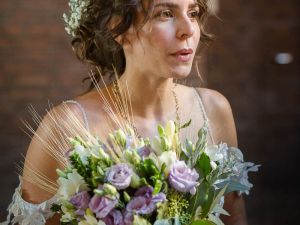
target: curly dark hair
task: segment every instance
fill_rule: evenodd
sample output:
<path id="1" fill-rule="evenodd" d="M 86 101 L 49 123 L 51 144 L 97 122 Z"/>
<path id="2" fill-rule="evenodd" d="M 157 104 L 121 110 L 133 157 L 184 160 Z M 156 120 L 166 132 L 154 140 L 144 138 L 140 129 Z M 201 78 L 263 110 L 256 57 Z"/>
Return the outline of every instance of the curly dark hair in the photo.
<path id="1" fill-rule="evenodd" d="M 153 8 L 153 4 L 154 0 L 149 0 L 149 5 L 146 10 L 143 5 L 143 0 L 90 0 L 90 3 L 87 9 L 88 16 L 83 22 L 78 30 L 77 35 L 79 36 L 72 41 L 72 48 L 77 58 L 84 63 L 88 62 L 94 69 L 92 70 L 96 81 L 99 82 L 101 78 L 100 74 L 103 75 L 109 75 L 109 80 L 116 72 L 119 76 L 124 73 L 126 64 L 124 51 L 121 44 L 120 44 L 114 39 L 117 37 L 124 34 L 136 21 L 138 16 L 138 10 L 143 12 L 144 18 L 137 30 L 137 35 L 139 38 L 139 31 L 149 19 Z M 214 42 L 214 36 L 205 32 L 204 27 L 209 13 L 208 0 L 197 0 L 200 10 L 198 17 L 201 35 L 199 40 L 206 46 L 211 47 Z M 120 17 L 120 22 L 112 30 L 107 27 L 115 16 Z M 82 94 L 85 94 L 92 90 L 95 86 L 92 81 L 87 91 Z M 201 47 L 198 47 L 195 57 L 199 57 Z M 197 60 L 195 60 L 197 72 L 199 73 Z M 91 77 L 87 77 L 82 80 L 82 84 Z"/>

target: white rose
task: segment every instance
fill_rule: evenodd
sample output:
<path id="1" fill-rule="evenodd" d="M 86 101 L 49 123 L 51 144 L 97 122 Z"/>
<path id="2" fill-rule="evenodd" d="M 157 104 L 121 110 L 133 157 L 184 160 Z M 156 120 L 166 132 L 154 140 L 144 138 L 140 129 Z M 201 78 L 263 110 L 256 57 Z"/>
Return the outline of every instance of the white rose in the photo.
<path id="1" fill-rule="evenodd" d="M 76 169 L 73 169 L 72 173 L 68 173 L 67 175 L 68 179 L 60 177 L 57 181 L 57 182 L 60 186 L 60 187 L 57 193 L 60 196 L 64 199 L 65 199 L 69 200 L 72 196 L 78 193 L 83 190 L 89 190 L 88 186 L 85 182 L 83 178 L 83 177 L 78 174 Z"/>

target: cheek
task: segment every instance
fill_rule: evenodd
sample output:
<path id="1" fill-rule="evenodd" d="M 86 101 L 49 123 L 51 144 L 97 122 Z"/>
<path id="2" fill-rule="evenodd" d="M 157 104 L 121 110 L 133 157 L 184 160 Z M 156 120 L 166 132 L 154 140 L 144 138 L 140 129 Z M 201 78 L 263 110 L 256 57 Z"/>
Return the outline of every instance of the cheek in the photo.
<path id="1" fill-rule="evenodd" d="M 161 52 L 161 54 L 167 53 L 168 48 L 169 49 L 173 49 L 170 47 L 174 41 L 175 33 L 174 34 L 175 31 L 170 25 L 166 26 L 160 25 L 161 26 L 157 25 L 151 27 L 153 28 L 148 30 L 147 34 L 145 31 L 145 41 L 146 41 L 149 48 L 148 50 L 152 51 Z"/>

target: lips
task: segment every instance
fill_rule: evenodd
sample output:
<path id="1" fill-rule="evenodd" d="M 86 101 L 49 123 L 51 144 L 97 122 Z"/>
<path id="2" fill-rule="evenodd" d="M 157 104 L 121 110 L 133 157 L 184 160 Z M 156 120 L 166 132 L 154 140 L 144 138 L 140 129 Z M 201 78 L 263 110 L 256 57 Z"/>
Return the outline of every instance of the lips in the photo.
<path id="1" fill-rule="evenodd" d="M 175 57 L 178 60 L 184 62 L 190 61 L 192 59 L 192 55 L 193 51 L 192 49 L 183 49 L 181 50 L 176 52 L 172 54 L 171 55 Z"/>
<path id="2" fill-rule="evenodd" d="M 181 50 L 180 50 L 172 54 L 173 55 L 186 55 L 194 53 L 193 52 L 193 50 L 191 49 L 183 49 Z"/>

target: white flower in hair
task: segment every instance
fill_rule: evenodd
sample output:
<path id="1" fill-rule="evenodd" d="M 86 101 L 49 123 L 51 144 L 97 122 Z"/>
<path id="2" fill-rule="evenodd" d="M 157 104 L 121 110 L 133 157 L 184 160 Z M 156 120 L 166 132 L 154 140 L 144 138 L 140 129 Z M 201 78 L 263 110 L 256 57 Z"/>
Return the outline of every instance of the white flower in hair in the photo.
<path id="1" fill-rule="evenodd" d="M 70 1 L 68 4 L 71 8 L 70 14 L 71 12 L 70 19 L 64 12 L 63 17 L 63 18 L 66 23 L 66 30 L 68 34 L 72 34 L 75 37 L 79 28 L 81 24 L 84 20 L 82 19 L 88 16 L 87 11 L 87 7 L 90 3 L 90 0 L 70 0 Z"/>

